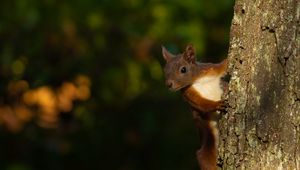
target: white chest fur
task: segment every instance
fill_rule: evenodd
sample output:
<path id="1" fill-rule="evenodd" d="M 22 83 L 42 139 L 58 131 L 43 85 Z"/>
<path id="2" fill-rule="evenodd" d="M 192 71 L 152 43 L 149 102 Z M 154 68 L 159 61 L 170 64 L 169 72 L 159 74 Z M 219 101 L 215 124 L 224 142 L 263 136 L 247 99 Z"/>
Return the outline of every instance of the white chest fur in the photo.
<path id="1" fill-rule="evenodd" d="M 223 92 L 223 91 L 220 84 L 220 76 L 206 76 L 196 80 L 194 84 L 192 86 L 201 96 L 205 98 L 213 101 L 217 101 L 221 100 L 221 96 Z"/>

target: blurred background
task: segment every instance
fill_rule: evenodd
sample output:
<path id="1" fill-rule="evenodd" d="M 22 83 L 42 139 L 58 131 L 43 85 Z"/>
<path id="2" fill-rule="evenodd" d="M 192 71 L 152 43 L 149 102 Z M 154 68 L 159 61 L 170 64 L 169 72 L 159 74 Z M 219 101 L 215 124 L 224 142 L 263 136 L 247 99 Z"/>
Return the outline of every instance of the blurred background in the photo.
<path id="1" fill-rule="evenodd" d="M 184 102 L 179 93 L 172 93 L 165 87 L 162 69 L 164 63 L 161 53 L 161 45 L 166 46 L 172 53 L 178 53 L 184 50 L 186 44 L 192 43 L 196 47 L 198 60 L 216 62 L 226 57 L 231 19 L 233 14 L 233 0 L 164 0 L 75 0 L 71 1 L 49 0 L 2 0 L 0 10 L 0 170 L 7 170 L 145 170 L 176 170 L 197 169 L 195 153 L 199 146 L 197 134 L 188 105 Z"/>

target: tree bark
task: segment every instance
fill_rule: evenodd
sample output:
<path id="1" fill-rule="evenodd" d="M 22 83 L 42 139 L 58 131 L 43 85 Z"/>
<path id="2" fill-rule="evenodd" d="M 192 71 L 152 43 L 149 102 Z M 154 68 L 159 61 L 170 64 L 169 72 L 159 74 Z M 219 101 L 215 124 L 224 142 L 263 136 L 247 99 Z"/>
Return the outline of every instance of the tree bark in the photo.
<path id="1" fill-rule="evenodd" d="M 253 1 L 245 0 L 236 0 L 230 35 L 229 62 L 229 73 L 231 77 L 228 94 L 226 96 L 228 107 L 227 113 L 223 115 L 219 123 L 220 134 L 219 149 L 219 164 L 222 169 L 251 169 L 255 170 L 262 169 L 282 169 L 286 170 L 293 169 L 300 169 L 300 58 L 299 49 L 300 43 L 299 30 L 300 0 L 257 0 Z"/>

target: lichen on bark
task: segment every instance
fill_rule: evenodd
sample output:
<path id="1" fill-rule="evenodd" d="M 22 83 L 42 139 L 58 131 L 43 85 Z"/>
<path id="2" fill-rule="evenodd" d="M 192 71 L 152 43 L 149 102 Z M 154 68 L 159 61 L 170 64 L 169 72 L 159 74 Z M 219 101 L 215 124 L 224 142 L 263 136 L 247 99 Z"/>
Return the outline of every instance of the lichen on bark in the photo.
<path id="1" fill-rule="evenodd" d="M 228 58 L 230 63 L 229 70 L 231 77 L 229 88 L 229 92 L 225 97 L 228 102 L 228 106 L 227 113 L 223 115 L 219 123 L 220 130 L 219 163 L 222 169 L 300 169 L 300 75 L 300 55 L 299 51 L 300 47 L 299 26 L 300 4 L 299 0 L 271 0 L 267 1 L 263 0 L 250 1 L 244 0 L 237 0 L 234 9 L 234 16 L 232 23 L 230 37 L 230 45 Z"/>

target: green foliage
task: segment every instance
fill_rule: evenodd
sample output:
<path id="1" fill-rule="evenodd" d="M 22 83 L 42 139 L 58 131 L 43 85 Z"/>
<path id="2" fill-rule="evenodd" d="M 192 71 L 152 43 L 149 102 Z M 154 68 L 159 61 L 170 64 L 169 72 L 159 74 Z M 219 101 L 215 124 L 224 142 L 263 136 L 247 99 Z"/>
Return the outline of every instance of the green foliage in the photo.
<path id="1" fill-rule="evenodd" d="M 3 0 L 0 7 L 0 88 L 1 92 L 0 101 L 0 169 L 14 170 L 55 169 L 125 169 L 129 170 L 148 169 L 198 169 L 194 153 L 198 146 L 197 134 L 187 106 L 178 94 L 170 93 L 164 85 L 164 79 L 162 69 L 164 62 L 161 55 L 161 45 L 165 45 L 171 51 L 175 53 L 182 51 L 186 44 L 192 43 L 196 47 L 198 58 L 207 61 L 217 61 L 227 53 L 229 29 L 232 14 L 233 0 L 188 0 L 184 1 L 178 0 L 120 0 L 116 1 L 102 0 L 80 0 L 68 1 L 46 0 L 17 0 L 13 1 Z M 63 106 L 60 99 L 64 88 L 68 89 L 65 93 L 74 91 L 75 97 Z M 26 95 L 39 93 L 44 103 L 30 105 Z M 58 118 L 49 121 L 42 116 L 50 113 Z M 18 112 L 31 115 L 25 122 Z M 50 111 L 42 107 L 48 107 L 50 102 L 55 109 Z M 70 86 L 63 86 L 65 82 Z M 53 104 L 52 99 L 58 101 Z"/>

